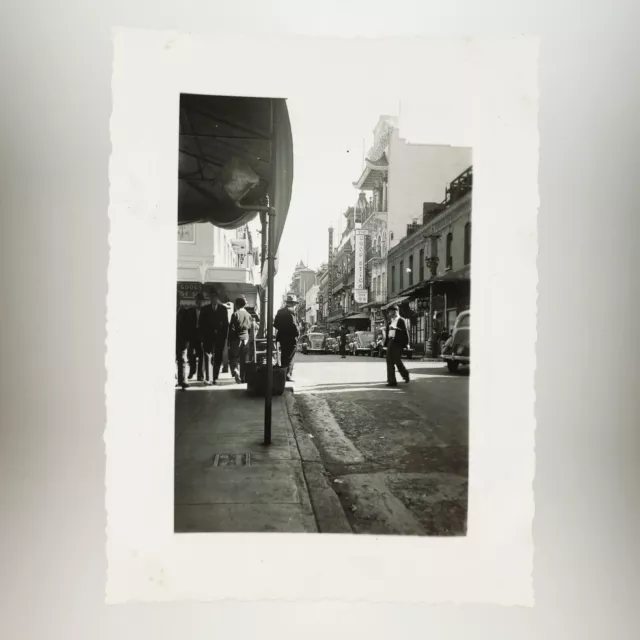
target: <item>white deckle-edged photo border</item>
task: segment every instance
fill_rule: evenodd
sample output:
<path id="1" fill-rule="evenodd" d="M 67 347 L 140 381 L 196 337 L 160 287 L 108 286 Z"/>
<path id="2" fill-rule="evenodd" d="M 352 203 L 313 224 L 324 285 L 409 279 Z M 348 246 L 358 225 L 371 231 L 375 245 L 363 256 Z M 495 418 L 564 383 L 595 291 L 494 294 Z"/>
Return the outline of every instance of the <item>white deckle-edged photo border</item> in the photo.
<path id="1" fill-rule="evenodd" d="M 537 280 L 538 138 L 537 41 L 525 38 L 506 40 L 390 40 L 188 36 L 174 33 L 119 29 L 114 32 L 113 109 L 111 121 L 110 200 L 110 262 L 108 272 L 106 425 L 107 602 L 240 599 L 329 599 L 345 601 L 487 603 L 532 606 L 534 434 L 534 390 Z M 472 147 L 474 163 L 472 300 L 473 320 L 473 372 L 470 377 L 469 488 L 468 536 L 452 538 L 314 534 L 174 534 L 174 343 L 179 105 L 180 93 L 287 98 L 290 110 L 295 113 L 296 97 L 311 92 L 335 94 L 336 100 L 348 100 L 350 91 L 395 94 L 402 103 L 401 136 L 411 142 Z M 154 320 L 142 332 L 136 318 L 148 318 L 152 308 Z"/>

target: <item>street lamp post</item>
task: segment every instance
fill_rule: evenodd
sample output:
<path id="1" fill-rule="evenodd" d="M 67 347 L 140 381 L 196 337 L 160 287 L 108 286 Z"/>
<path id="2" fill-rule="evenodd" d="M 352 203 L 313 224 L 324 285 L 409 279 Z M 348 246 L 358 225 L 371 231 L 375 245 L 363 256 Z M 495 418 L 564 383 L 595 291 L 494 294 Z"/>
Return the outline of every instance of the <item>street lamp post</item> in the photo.
<path id="1" fill-rule="evenodd" d="M 428 326 L 429 336 L 425 349 L 427 357 L 433 357 L 435 354 L 437 342 L 434 336 L 433 327 L 434 314 L 433 307 L 433 280 L 437 275 L 437 268 L 439 263 L 439 259 L 437 255 L 437 243 L 440 236 L 433 234 L 423 236 L 431 242 L 430 251 L 430 255 L 425 260 L 425 264 L 430 273 L 429 296 L 429 319 Z"/>

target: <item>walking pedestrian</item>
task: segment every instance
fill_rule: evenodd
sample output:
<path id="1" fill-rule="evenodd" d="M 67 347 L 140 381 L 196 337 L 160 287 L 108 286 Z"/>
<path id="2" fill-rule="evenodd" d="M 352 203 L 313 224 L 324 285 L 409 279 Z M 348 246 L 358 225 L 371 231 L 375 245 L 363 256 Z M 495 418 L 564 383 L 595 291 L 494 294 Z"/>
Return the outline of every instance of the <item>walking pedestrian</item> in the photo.
<path id="1" fill-rule="evenodd" d="M 347 351 L 346 350 L 347 346 L 348 332 L 346 325 L 342 324 L 340 328 L 340 354 L 342 359 L 346 359 L 346 355 Z"/>
<path id="2" fill-rule="evenodd" d="M 299 330 L 295 314 L 296 300 L 294 295 L 288 294 L 286 298 L 285 304 L 277 313 L 274 320 L 274 328 L 277 332 L 276 339 L 280 346 L 281 358 L 281 366 L 286 369 L 286 381 L 292 381 L 295 356 L 299 334 Z"/>
<path id="3" fill-rule="evenodd" d="M 209 289 L 210 305 L 207 305 L 207 332 L 208 340 L 207 344 L 209 356 L 206 361 L 207 367 L 205 377 L 209 384 L 214 385 L 217 383 L 223 359 L 223 355 L 228 338 L 229 330 L 229 321 L 228 310 L 226 306 L 220 302 L 220 297 L 218 291 L 214 288 Z"/>
<path id="4" fill-rule="evenodd" d="M 186 313 L 181 304 L 179 292 L 177 296 L 176 339 L 176 351 L 177 373 L 177 385 L 184 390 L 188 389 L 190 385 L 186 382 L 185 375 L 185 371 L 187 364 L 189 346 L 187 326 L 185 321 Z"/>
<path id="5" fill-rule="evenodd" d="M 204 325 L 206 320 L 206 312 L 203 312 L 204 295 L 199 291 L 195 297 L 195 307 L 191 308 L 186 311 L 185 322 L 185 329 L 188 333 L 189 345 L 189 379 L 193 378 L 197 370 L 197 381 L 204 381 L 205 348 L 206 336 L 206 329 Z"/>
<path id="6" fill-rule="evenodd" d="M 387 386 L 396 387 L 397 383 L 395 372 L 396 367 L 407 384 L 410 380 L 409 373 L 402 361 L 402 351 L 409 343 L 409 339 L 407 327 L 405 320 L 400 316 L 398 305 L 393 305 L 389 308 L 390 318 L 386 328 L 386 340 Z"/>
<path id="7" fill-rule="evenodd" d="M 231 373 L 237 383 L 244 383 L 246 379 L 245 369 L 250 333 L 253 328 L 253 320 L 250 313 L 246 309 L 246 299 L 238 297 L 235 301 L 235 310 L 230 320 L 229 333 L 229 341 L 230 363 Z"/>

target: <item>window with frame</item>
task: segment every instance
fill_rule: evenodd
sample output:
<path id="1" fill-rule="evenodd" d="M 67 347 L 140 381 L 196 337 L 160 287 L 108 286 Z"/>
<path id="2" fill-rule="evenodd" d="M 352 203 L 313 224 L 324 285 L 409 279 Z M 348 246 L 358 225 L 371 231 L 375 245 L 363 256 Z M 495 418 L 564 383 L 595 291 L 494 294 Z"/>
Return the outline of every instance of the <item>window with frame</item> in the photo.
<path id="1" fill-rule="evenodd" d="M 413 284 L 413 274 L 414 258 L 412 254 L 409 258 L 409 263 L 408 286 L 412 286 Z"/>
<path id="2" fill-rule="evenodd" d="M 395 265 L 392 265 L 391 274 L 391 288 L 392 292 L 395 292 L 396 291 L 395 282 Z"/>
<path id="3" fill-rule="evenodd" d="M 465 225 L 464 232 L 464 266 L 469 265 L 471 261 L 471 222 L 469 222 Z"/>
<path id="4" fill-rule="evenodd" d="M 453 236 L 452 232 L 448 232 L 446 240 L 446 270 L 452 269 L 453 265 L 452 248 Z"/>
<path id="5" fill-rule="evenodd" d="M 425 260 L 424 249 L 420 249 L 419 256 L 420 263 L 419 268 L 419 280 L 421 283 L 424 279 Z"/>
<path id="6" fill-rule="evenodd" d="M 399 291 L 402 291 L 404 288 L 404 260 L 400 261 L 400 267 L 399 272 L 400 270 L 399 279 Z"/>

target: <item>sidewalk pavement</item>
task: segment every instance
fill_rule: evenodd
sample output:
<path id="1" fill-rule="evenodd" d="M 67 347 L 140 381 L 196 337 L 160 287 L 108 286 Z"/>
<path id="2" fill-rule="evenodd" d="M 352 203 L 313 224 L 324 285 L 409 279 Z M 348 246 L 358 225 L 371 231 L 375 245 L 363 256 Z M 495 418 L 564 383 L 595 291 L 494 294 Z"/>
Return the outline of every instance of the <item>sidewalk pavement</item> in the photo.
<path id="1" fill-rule="evenodd" d="M 249 396 L 244 385 L 240 385 L 222 373 L 217 385 L 209 388 L 195 382 L 188 391 L 176 390 L 175 491 L 175 532 L 352 532 L 337 497 L 331 488 L 314 445 L 306 440 L 299 449 L 293 426 L 296 416 L 293 399 L 293 387 L 289 384 L 283 396 L 273 398 L 272 421 L 272 445 L 264 446 L 264 398 Z M 299 437 L 309 440 L 307 435 L 300 432 Z"/>

